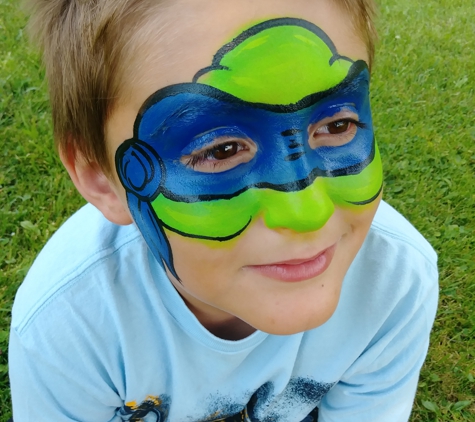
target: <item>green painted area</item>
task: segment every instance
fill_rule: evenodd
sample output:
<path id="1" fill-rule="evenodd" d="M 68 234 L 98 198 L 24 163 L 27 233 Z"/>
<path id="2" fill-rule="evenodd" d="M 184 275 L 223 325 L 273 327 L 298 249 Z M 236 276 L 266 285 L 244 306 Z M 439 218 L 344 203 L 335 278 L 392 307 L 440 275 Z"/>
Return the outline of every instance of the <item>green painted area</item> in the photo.
<path id="1" fill-rule="evenodd" d="M 357 175 L 328 178 L 317 178 L 314 183 L 301 191 L 287 192 L 281 192 L 269 189 L 258 189 L 252 188 L 233 198 L 191 203 L 176 202 L 159 195 L 152 204 L 155 211 L 164 224 L 187 235 L 220 238 L 231 236 L 246 227 L 250 220 L 261 216 L 269 228 L 285 227 L 298 232 L 308 232 L 320 229 L 330 217 L 334 210 L 334 204 L 345 207 L 350 207 L 356 210 L 363 207 L 347 203 L 366 201 L 374 196 L 380 189 L 382 182 L 382 168 L 379 151 L 376 150 L 375 158 L 362 172 Z"/>
<path id="2" fill-rule="evenodd" d="M 383 181 L 383 172 L 381 159 L 379 149 L 376 143 L 375 157 L 372 162 L 363 170 L 357 175 L 350 175 L 323 179 L 325 184 L 327 193 L 331 197 L 333 202 L 341 206 L 348 206 L 348 202 L 360 202 L 368 200 L 378 192 L 382 185 Z M 359 209 L 361 206 L 350 205 Z"/>
<path id="3" fill-rule="evenodd" d="M 222 59 L 220 64 L 227 67 L 227 70 L 213 70 L 199 78 L 198 82 L 215 87 L 248 102 L 285 105 L 292 104 L 313 93 L 324 91 L 342 82 L 347 75 L 352 63 L 348 60 L 338 59 L 331 65 L 332 52 L 325 42 L 314 33 L 304 28 L 296 26 L 279 26 L 264 30 L 246 40 L 230 51 Z"/>

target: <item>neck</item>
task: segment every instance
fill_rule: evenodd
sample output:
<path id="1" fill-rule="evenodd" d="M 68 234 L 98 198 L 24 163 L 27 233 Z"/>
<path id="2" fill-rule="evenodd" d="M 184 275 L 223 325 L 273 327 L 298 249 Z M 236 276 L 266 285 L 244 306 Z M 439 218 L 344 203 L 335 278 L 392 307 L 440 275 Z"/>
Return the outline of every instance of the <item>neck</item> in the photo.
<path id="1" fill-rule="evenodd" d="M 237 341 L 247 337 L 256 331 L 256 329 L 244 321 L 233 315 L 203 302 L 187 292 L 181 284 L 167 270 L 167 274 L 174 287 L 180 295 L 189 309 L 196 317 L 203 327 L 207 329 L 212 334 L 219 338 L 226 340 L 232 340 Z"/>
<path id="2" fill-rule="evenodd" d="M 209 312 L 197 307 L 189 300 L 180 293 L 189 309 L 190 309 L 202 325 L 212 334 L 219 338 L 226 340 L 233 340 L 235 341 L 243 339 L 247 337 L 256 331 L 256 329 L 235 316 L 216 310 L 213 312 Z"/>
<path id="3" fill-rule="evenodd" d="M 225 340 L 233 340 L 235 341 L 243 339 L 247 337 L 256 331 L 256 329 L 240 319 L 233 316 L 225 320 L 217 320 L 205 317 L 201 317 L 195 313 L 195 315 L 204 327 L 215 336 Z"/>

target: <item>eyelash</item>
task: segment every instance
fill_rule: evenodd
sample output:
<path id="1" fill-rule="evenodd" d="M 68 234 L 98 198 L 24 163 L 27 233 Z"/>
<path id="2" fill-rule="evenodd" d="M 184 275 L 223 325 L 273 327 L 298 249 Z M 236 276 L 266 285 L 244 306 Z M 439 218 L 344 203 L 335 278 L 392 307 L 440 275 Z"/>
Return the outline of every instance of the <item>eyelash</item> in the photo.
<path id="1" fill-rule="evenodd" d="M 342 118 L 327 123 L 327 124 L 321 126 L 320 128 L 327 127 L 333 124 L 335 124 L 341 122 L 347 123 L 351 123 L 358 127 L 359 128 L 364 129 L 367 127 L 366 123 L 358 121 L 358 120 L 351 118 Z"/>
<path id="2" fill-rule="evenodd" d="M 367 127 L 366 123 L 358 121 L 354 119 L 348 118 L 350 119 L 342 119 L 343 121 L 347 121 L 354 124 L 359 128 L 364 129 Z"/>
<path id="3" fill-rule="evenodd" d="M 219 167 L 222 164 L 226 164 L 226 158 L 220 160 L 213 156 L 213 153 L 216 152 L 219 147 L 223 147 L 227 145 L 237 145 L 237 151 L 231 157 L 238 153 L 242 151 L 248 150 L 248 148 L 245 144 L 240 142 L 237 140 L 230 140 L 220 144 L 214 145 L 212 147 L 192 155 L 185 161 L 185 165 L 193 169 L 197 166 L 206 162 L 210 164 L 215 168 Z"/>

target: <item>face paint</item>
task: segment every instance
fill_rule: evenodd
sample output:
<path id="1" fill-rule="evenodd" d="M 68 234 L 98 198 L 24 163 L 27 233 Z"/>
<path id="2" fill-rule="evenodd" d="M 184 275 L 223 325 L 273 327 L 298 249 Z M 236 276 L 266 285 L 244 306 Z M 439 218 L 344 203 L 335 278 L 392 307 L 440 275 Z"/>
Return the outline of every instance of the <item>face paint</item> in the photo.
<path id="1" fill-rule="evenodd" d="M 130 210 L 154 255 L 166 264 L 176 278 L 172 255 L 164 229 L 189 237 L 223 242 L 239 236 L 255 218 L 262 217 L 269 228 L 285 227 L 298 232 L 314 231 L 323 227 L 333 213 L 335 206 L 354 208 L 355 212 L 378 198 L 382 184 L 382 170 L 378 149 L 374 140 L 369 99 L 369 73 L 366 63 L 340 56 L 331 40 L 320 28 L 306 21 L 290 18 L 268 20 L 247 29 L 217 52 L 210 66 L 197 72 L 192 82 L 165 87 L 149 97 L 142 107 L 135 122 L 133 138 L 124 142 L 116 151 L 116 166 L 121 182 L 126 190 Z"/>

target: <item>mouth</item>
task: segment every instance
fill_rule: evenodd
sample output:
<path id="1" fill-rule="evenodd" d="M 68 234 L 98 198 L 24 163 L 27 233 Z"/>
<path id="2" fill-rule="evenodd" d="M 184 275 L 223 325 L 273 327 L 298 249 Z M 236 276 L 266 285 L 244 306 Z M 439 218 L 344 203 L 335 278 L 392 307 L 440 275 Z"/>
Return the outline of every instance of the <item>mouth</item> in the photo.
<path id="1" fill-rule="evenodd" d="M 335 244 L 318 253 L 317 255 L 309 258 L 291 260 L 262 265 L 254 265 L 245 267 L 266 277 L 285 282 L 297 282 L 307 280 L 318 276 L 326 271 L 332 260 L 338 243 Z"/>

